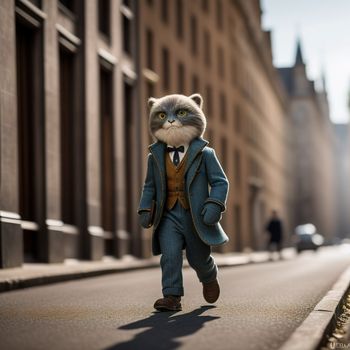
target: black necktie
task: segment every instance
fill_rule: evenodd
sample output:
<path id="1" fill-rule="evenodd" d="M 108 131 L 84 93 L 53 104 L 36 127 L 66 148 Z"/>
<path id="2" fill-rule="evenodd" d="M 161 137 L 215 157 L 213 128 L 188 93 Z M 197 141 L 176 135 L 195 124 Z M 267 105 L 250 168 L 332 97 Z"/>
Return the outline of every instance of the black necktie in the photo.
<path id="1" fill-rule="evenodd" d="M 184 152 L 184 146 L 183 146 L 176 147 L 167 147 L 167 152 L 174 152 L 173 162 L 176 167 L 178 165 L 180 161 L 179 152 Z"/>

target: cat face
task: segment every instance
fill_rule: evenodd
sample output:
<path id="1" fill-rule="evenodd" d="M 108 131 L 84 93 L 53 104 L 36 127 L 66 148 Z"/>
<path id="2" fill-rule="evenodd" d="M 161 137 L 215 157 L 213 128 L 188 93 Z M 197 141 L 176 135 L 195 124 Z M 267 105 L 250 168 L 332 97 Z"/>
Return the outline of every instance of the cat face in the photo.
<path id="1" fill-rule="evenodd" d="M 206 119 L 202 110 L 202 97 L 198 94 L 187 96 L 179 94 L 171 94 L 158 99 L 154 98 L 150 98 L 148 102 L 150 109 L 149 125 L 151 133 L 156 139 L 173 146 L 179 146 L 184 144 L 188 144 L 195 138 L 203 135 L 206 127 Z"/>

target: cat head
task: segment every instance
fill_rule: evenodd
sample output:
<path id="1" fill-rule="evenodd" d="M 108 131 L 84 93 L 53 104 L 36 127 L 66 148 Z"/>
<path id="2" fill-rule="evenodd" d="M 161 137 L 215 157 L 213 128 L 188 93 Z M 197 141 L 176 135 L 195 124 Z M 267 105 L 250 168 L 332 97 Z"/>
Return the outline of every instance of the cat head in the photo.
<path id="1" fill-rule="evenodd" d="M 158 140 L 173 146 L 179 146 L 185 144 L 189 144 L 194 138 L 202 136 L 206 127 L 206 119 L 202 109 L 203 100 L 200 94 L 194 94 L 190 96 L 187 96 L 179 94 L 173 94 L 158 98 L 149 98 L 148 103 L 150 110 L 149 125 L 151 134 Z"/>

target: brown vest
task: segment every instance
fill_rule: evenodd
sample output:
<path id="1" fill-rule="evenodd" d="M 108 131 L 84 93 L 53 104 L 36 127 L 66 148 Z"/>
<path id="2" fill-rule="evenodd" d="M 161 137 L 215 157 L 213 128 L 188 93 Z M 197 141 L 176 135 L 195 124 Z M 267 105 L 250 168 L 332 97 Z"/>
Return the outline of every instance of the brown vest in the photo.
<path id="1" fill-rule="evenodd" d="M 185 192 L 185 176 L 184 178 L 187 155 L 187 151 L 185 155 L 177 167 L 173 163 L 169 154 L 167 152 L 165 155 L 166 161 L 167 187 L 167 200 L 166 205 L 169 210 L 173 208 L 173 207 L 178 199 L 181 205 L 186 209 L 189 209 L 189 204 Z"/>

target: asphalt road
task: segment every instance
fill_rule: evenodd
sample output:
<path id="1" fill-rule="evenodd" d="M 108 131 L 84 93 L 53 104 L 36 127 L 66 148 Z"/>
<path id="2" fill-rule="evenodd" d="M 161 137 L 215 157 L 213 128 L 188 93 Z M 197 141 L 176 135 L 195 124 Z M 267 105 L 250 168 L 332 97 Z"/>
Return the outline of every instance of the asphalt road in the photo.
<path id="1" fill-rule="evenodd" d="M 304 253 L 299 257 L 278 262 L 273 262 L 221 269 L 219 273 L 222 290 L 221 297 L 215 306 L 206 305 L 201 294 L 201 286 L 197 280 L 194 271 L 190 269 L 184 269 L 185 295 L 183 302 L 183 311 L 176 313 L 153 313 L 153 303 L 160 295 L 160 269 L 154 269 L 107 275 L 8 292 L 0 294 L 0 346 L 1 350 L 14 349 L 70 349 L 108 349 L 153 350 L 162 349 L 235 350 L 264 349 L 269 350 L 278 349 L 293 331 L 304 319 L 350 263 L 350 248 L 346 246 L 334 248 L 325 248 L 318 253 Z"/>

